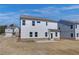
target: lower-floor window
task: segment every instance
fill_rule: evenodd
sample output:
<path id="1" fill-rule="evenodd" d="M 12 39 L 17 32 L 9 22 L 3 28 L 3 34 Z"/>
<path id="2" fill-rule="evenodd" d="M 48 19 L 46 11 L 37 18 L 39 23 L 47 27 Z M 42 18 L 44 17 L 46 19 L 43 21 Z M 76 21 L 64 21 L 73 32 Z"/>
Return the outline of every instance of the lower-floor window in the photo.
<path id="1" fill-rule="evenodd" d="M 56 31 L 55 34 L 56 38 L 58 36 Z"/>
<path id="2" fill-rule="evenodd" d="M 77 33 L 77 37 L 79 37 L 79 33 Z"/>
<path id="3" fill-rule="evenodd" d="M 13 35 L 15 35 L 15 32 L 13 32 Z"/>
<path id="4" fill-rule="evenodd" d="M 33 32 L 29 32 L 29 37 L 33 37 Z M 38 32 L 35 32 L 35 37 L 38 37 Z"/>
<path id="5" fill-rule="evenodd" d="M 71 37 L 73 37 L 73 33 L 71 33 Z"/>
<path id="6" fill-rule="evenodd" d="M 47 37 L 47 32 L 45 32 L 45 37 Z"/>
<path id="7" fill-rule="evenodd" d="M 33 33 L 32 32 L 28 33 L 31 35 L 28 36 L 32 37 L 33 35 Z"/>
<path id="8" fill-rule="evenodd" d="M 35 37 L 38 37 L 38 32 L 35 32 Z"/>

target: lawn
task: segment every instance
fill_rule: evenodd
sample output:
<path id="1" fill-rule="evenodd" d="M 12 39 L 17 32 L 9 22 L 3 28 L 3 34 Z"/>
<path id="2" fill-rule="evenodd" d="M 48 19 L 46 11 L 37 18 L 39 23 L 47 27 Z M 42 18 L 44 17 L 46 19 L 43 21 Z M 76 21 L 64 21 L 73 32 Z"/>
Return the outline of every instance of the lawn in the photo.
<path id="1" fill-rule="evenodd" d="M 17 38 L 6 38 L 2 36 L 0 36 L 0 54 L 3 55 L 75 55 L 79 54 L 79 41 L 71 40 L 61 40 L 56 42 L 52 42 L 48 43 L 49 42 L 43 43 L 29 42 L 17 42 Z"/>

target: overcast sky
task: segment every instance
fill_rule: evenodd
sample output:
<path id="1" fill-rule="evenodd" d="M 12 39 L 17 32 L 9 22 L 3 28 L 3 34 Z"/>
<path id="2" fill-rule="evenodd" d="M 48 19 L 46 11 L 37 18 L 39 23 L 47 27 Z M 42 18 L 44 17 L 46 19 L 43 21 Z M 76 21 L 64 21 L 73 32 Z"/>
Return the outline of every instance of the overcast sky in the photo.
<path id="1" fill-rule="evenodd" d="M 62 19 L 67 20 L 74 20 L 79 21 L 79 5 L 77 4 L 73 5 L 75 4 L 59 4 L 61 5 L 57 4 L 52 5 L 54 4 L 24 4 L 26 5 L 22 4 L 21 5 L 19 4 L 14 5 L 16 4 L 7 4 L 9 5 L 5 4 L 0 4 L 0 25 L 10 24 L 14 24 L 12 23 L 19 25 L 20 22 L 19 17 L 20 19 L 20 15 L 27 15 L 39 17 L 43 17 L 48 18 L 52 20 L 58 20 Z"/>

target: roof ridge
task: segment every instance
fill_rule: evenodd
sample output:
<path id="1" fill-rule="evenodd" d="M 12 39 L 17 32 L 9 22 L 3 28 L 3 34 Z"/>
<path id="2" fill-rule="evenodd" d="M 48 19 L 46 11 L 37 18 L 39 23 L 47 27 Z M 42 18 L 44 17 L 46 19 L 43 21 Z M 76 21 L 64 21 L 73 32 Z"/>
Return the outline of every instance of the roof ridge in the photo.
<path id="1" fill-rule="evenodd" d="M 33 20 L 38 20 L 45 21 L 54 22 L 58 22 L 54 20 L 50 20 L 46 18 L 38 17 L 25 15 L 21 15 L 20 18 L 20 19 L 24 19 Z"/>
<path id="2" fill-rule="evenodd" d="M 59 20 L 62 21 L 75 24 L 79 24 L 79 22 L 74 21 L 64 20 Z"/>

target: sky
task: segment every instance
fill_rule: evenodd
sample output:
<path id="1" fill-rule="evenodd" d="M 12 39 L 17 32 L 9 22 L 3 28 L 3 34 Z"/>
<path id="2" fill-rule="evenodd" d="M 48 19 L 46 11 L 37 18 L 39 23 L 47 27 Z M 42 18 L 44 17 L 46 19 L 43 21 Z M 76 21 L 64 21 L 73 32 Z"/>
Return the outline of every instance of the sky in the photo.
<path id="1" fill-rule="evenodd" d="M 40 17 L 47 18 L 53 20 L 57 20 L 58 21 L 62 19 L 63 20 L 72 20 L 79 21 L 79 4 L 0 4 L 0 25 L 5 25 L 16 24 L 18 27 L 20 24 L 20 16 L 23 15 L 27 15 L 31 16 Z"/>

